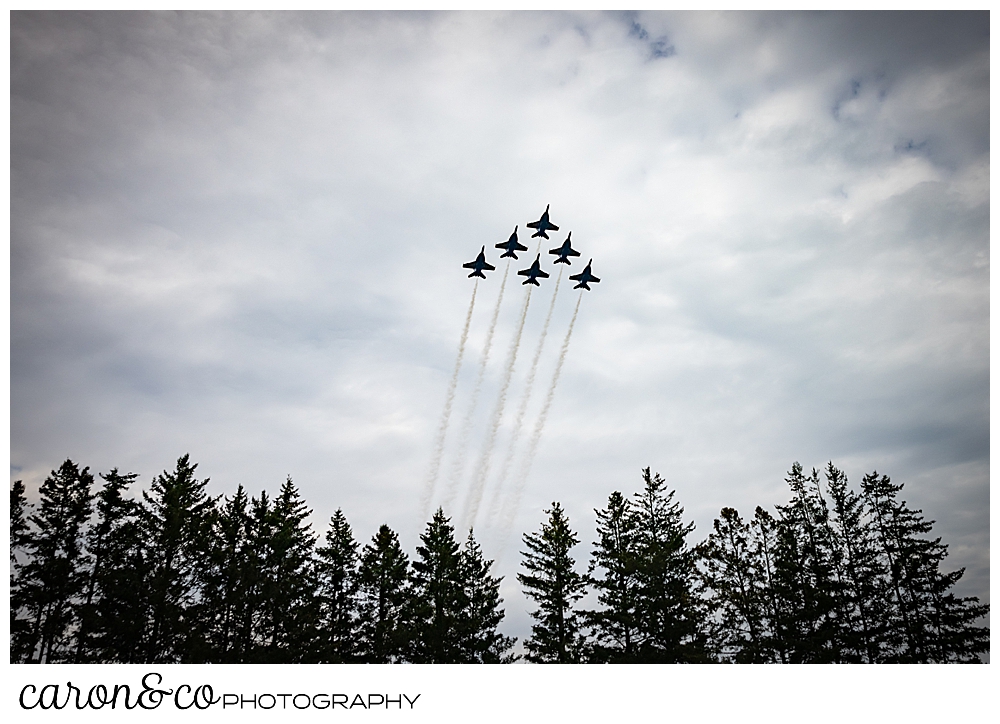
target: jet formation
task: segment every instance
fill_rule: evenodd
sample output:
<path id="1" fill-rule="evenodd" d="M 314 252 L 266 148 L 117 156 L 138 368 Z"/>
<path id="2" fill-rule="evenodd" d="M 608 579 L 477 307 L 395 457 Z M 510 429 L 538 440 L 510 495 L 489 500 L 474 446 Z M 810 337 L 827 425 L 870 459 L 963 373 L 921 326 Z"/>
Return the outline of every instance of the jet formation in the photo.
<path id="1" fill-rule="evenodd" d="M 518 275 L 528 277 L 521 284 L 540 286 L 538 279 L 551 277 L 549 273 L 540 268 L 540 251 L 529 268 L 518 271 Z M 571 231 L 561 246 L 547 252 L 557 257 L 553 263 L 571 265 L 570 257 L 579 257 L 581 253 L 571 247 Z M 540 237 L 549 238 L 547 231 L 558 231 L 559 227 L 549 221 L 549 206 L 548 204 L 540 219 L 525 225 L 536 230 L 531 238 Z M 496 268 L 485 260 L 485 246 L 483 246 L 478 256 L 474 261 L 463 264 L 463 268 L 472 269 L 469 277 L 477 277 L 485 279 L 484 271 L 492 271 Z M 527 251 L 527 248 L 518 242 L 517 227 L 517 225 L 507 241 L 494 246 L 505 251 L 500 258 L 509 258 L 518 259 L 517 252 Z M 573 289 L 591 290 L 590 283 L 599 283 L 600 279 L 593 275 L 591 271 L 592 258 L 581 273 L 569 276 L 570 280 L 579 282 Z"/>

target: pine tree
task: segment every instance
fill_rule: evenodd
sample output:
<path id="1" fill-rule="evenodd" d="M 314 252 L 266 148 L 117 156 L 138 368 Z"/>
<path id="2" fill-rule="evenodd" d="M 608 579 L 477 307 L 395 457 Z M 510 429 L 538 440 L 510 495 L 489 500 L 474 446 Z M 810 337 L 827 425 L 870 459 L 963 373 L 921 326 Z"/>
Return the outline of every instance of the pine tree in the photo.
<path id="1" fill-rule="evenodd" d="M 422 544 L 416 548 L 417 557 L 412 561 L 410 599 L 406 617 L 410 630 L 407 658 L 414 663 L 468 663 L 462 632 L 466 619 L 468 604 L 460 563 L 459 546 L 454 537 L 454 529 L 440 507 L 420 537 Z"/>
<path id="2" fill-rule="evenodd" d="M 198 481 L 194 475 L 197 465 L 190 462 L 188 454 L 178 459 L 174 472 L 165 471 L 154 479 L 148 492 L 143 490 L 145 536 L 147 548 L 147 562 L 150 569 L 147 632 L 143 661 L 170 663 L 188 660 L 187 646 L 191 643 L 189 635 L 195 633 L 189 610 L 196 601 L 197 570 L 208 554 L 214 500 L 208 497 L 204 491 L 209 479 Z"/>
<path id="3" fill-rule="evenodd" d="M 403 619 L 403 612 L 409 597 L 407 557 L 400 547 L 397 534 L 384 524 L 362 552 L 359 579 L 359 631 L 358 638 L 360 658 L 366 663 L 393 663 L 401 661 L 406 647 L 406 630 Z"/>
<path id="4" fill-rule="evenodd" d="M 113 662 L 130 663 L 138 660 L 144 634 L 148 572 L 143 555 L 140 518 L 141 506 L 123 495 L 138 476 L 133 473 L 121 475 L 115 467 L 109 473 L 100 475 L 106 482 L 96 496 L 97 520 L 87 533 L 87 547 L 92 559 L 92 565 L 87 577 L 86 591 L 82 605 L 75 658 L 76 662 Z"/>
<path id="5" fill-rule="evenodd" d="M 884 640 L 887 633 L 887 599 L 886 570 L 879 559 L 875 530 L 864 514 L 863 502 L 858 493 L 849 489 L 847 476 L 830 461 L 826 469 L 827 490 L 832 506 L 831 524 L 837 573 L 841 583 L 839 590 L 841 602 L 839 607 L 843 662 L 878 663 L 883 661 Z"/>
<path id="6" fill-rule="evenodd" d="M 524 534 L 523 541 L 529 550 L 523 552 L 522 565 L 528 572 L 516 574 L 525 594 L 539 605 L 530 615 L 536 622 L 532 627 L 532 634 L 524 643 L 527 660 L 536 663 L 579 663 L 585 641 L 581 633 L 581 614 L 572 607 L 585 593 L 586 579 L 574 570 L 575 562 L 569 551 L 579 542 L 558 502 L 553 502 L 551 509 L 544 512 L 550 516 L 539 533 Z"/>
<path id="7" fill-rule="evenodd" d="M 762 548 L 756 544 L 753 527 L 744 521 L 734 508 L 723 508 L 718 519 L 714 520 L 713 531 L 699 549 L 704 567 L 703 575 L 709 606 L 716 616 L 712 626 L 712 648 L 722 660 L 738 663 L 771 663 L 774 659 L 766 642 L 768 637 L 767 577 L 766 562 L 761 556 Z"/>
<path id="8" fill-rule="evenodd" d="M 318 617 L 316 602 L 316 580 L 312 562 L 315 538 L 306 520 L 310 513 L 289 476 L 283 485 L 271 508 L 269 518 L 270 537 L 264 541 L 263 571 L 260 585 L 262 618 L 260 632 L 262 641 L 254 660 L 261 663 L 292 663 L 303 662 L 304 655 L 313 648 L 311 639 Z"/>
<path id="9" fill-rule="evenodd" d="M 889 640 L 892 651 L 886 660 L 905 663 L 942 663 L 953 662 L 976 663 L 989 647 L 989 629 L 973 625 L 988 612 L 988 606 L 979 603 L 977 597 L 958 598 L 950 590 L 963 575 L 964 569 L 948 573 L 941 573 L 940 565 L 948 552 L 940 538 L 930 539 L 923 537 L 932 530 L 933 522 L 924 519 L 920 510 L 911 510 L 904 501 L 897 501 L 897 494 L 903 486 L 892 484 L 887 476 L 873 472 L 862 479 L 862 494 L 877 532 L 882 555 L 889 572 L 889 589 L 892 607 L 889 617 L 895 633 Z"/>
<path id="10" fill-rule="evenodd" d="M 21 570 L 19 601 L 27 615 L 28 627 L 18 626 L 20 638 L 12 642 L 12 649 L 21 653 L 27 663 L 55 663 L 73 660 L 73 631 L 78 622 L 78 609 L 86 580 L 86 555 L 83 549 L 84 528 L 91 513 L 91 488 L 94 479 L 87 468 L 81 469 L 69 459 L 58 470 L 52 472 L 39 488 L 39 509 L 29 519 L 37 532 L 27 542 L 30 557 Z"/>
<path id="11" fill-rule="evenodd" d="M 637 606 L 638 572 L 639 561 L 637 555 L 637 518 L 631 502 L 616 490 L 609 498 L 607 508 L 596 511 L 598 539 L 588 571 L 589 582 L 598 592 L 597 600 L 604 608 L 585 612 L 588 625 L 592 631 L 593 641 L 587 657 L 593 663 L 631 663 L 637 660 L 639 642 Z M 600 571 L 600 578 L 593 575 L 595 571 Z"/>
<path id="12" fill-rule="evenodd" d="M 467 607 L 464 618 L 465 622 L 462 639 L 464 651 L 462 659 L 476 663 L 512 663 L 518 658 L 509 652 L 514 647 L 515 639 L 498 633 L 498 628 L 505 615 L 501 608 L 500 587 L 501 579 L 488 575 L 493 561 L 484 559 L 481 549 L 471 530 L 460 555 L 460 576 L 463 583 Z"/>
<path id="13" fill-rule="evenodd" d="M 349 663 L 357 659 L 358 560 L 358 544 L 354 539 L 349 523 L 340 508 L 331 518 L 329 527 L 325 535 L 325 545 L 317 549 L 317 565 L 318 593 L 320 605 L 320 621 L 317 642 L 317 659 L 323 663 Z"/>
<path id="14" fill-rule="evenodd" d="M 26 501 L 25 486 L 20 479 L 12 484 L 10 492 L 10 630 L 10 660 L 14 662 L 26 660 L 29 655 L 30 624 L 27 617 L 25 594 L 21 573 L 33 535 L 27 520 L 31 507 Z"/>
<path id="15" fill-rule="evenodd" d="M 652 474 L 647 467 L 643 470 L 644 490 L 635 494 L 637 571 L 636 610 L 640 642 L 637 660 L 648 663 L 692 663 L 706 660 L 705 643 L 705 620 L 707 614 L 697 592 L 698 575 L 695 550 L 687 546 L 686 537 L 694 528 L 694 522 L 686 524 L 682 521 L 683 508 L 674 499 L 675 491 L 666 492 L 666 483 L 659 474 Z"/>
<path id="16" fill-rule="evenodd" d="M 827 506 L 821 495 L 818 473 L 814 468 L 810 477 L 805 476 L 800 464 L 795 462 L 786 479 L 794 496 L 787 506 L 777 506 L 779 519 L 775 566 L 775 582 L 778 595 L 784 598 L 790 615 L 788 621 L 795 644 L 789 651 L 790 663 L 835 663 L 843 661 L 840 622 L 846 617 L 840 607 L 842 601 L 840 580 L 836 576 L 835 553 Z"/>
<path id="17" fill-rule="evenodd" d="M 779 595 L 778 568 L 777 561 L 779 549 L 779 523 L 773 516 L 758 505 L 755 509 L 754 518 L 750 521 L 753 543 L 753 555 L 762 573 L 763 585 L 763 596 L 766 624 L 763 630 L 762 657 L 774 663 L 788 663 L 793 642 L 792 623 L 794 616 L 791 603 Z"/>
<path id="18" fill-rule="evenodd" d="M 244 663 L 248 661 L 253 646 L 250 622 L 258 600 L 257 582 L 260 567 L 252 549 L 253 521 L 249 509 L 251 501 L 241 484 L 234 495 L 226 499 L 221 507 L 213 514 L 208 556 L 197 570 L 198 600 L 190 610 L 190 618 L 197 631 L 188 647 L 188 655 L 191 663 Z"/>

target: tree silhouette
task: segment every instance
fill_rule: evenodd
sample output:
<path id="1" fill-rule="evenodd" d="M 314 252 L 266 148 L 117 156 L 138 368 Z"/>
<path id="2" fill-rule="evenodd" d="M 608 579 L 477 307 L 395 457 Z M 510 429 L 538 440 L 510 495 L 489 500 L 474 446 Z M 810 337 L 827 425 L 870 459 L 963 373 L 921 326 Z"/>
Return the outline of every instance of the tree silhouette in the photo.
<path id="1" fill-rule="evenodd" d="M 75 657 L 77 663 L 114 661 L 124 663 L 136 662 L 143 641 L 148 573 L 145 563 L 141 525 L 141 506 L 123 495 L 139 476 L 134 473 L 121 474 L 114 467 L 109 473 L 101 475 L 105 483 L 96 495 L 97 522 L 88 530 L 86 541 L 92 564 L 87 576 L 86 592 L 82 603 Z"/>
<path id="2" fill-rule="evenodd" d="M 325 537 L 325 544 L 316 551 L 317 563 L 318 596 L 320 604 L 320 620 L 316 646 L 318 661 L 325 663 L 348 663 L 356 660 L 358 655 L 356 639 L 358 624 L 357 616 L 358 598 L 358 544 L 354 539 L 349 523 L 340 508 L 331 518 Z"/>
<path id="3" fill-rule="evenodd" d="M 588 571 L 589 583 L 598 591 L 597 599 L 603 608 L 585 612 L 587 623 L 591 630 L 593 639 L 587 657 L 589 661 L 597 663 L 632 663 L 638 661 L 638 651 L 640 640 L 637 608 L 639 583 L 638 570 L 640 564 L 637 533 L 638 521 L 632 503 L 616 490 L 609 498 L 607 508 L 596 511 L 598 537 Z M 601 572 L 599 578 L 593 575 L 595 571 Z"/>
<path id="4" fill-rule="evenodd" d="M 572 607 L 585 593 L 586 579 L 574 570 L 575 562 L 569 551 L 579 542 L 558 502 L 553 502 L 551 509 L 545 511 L 549 517 L 539 533 L 524 533 L 523 541 L 528 550 L 522 552 L 522 565 L 528 572 L 516 574 L 525 594 L 538 604 L 538 608 L 530 614 L 535 621 L 531 635 L 524 643 L 527 660 L 536 663 L 579 663 L 585 642 L 581 633 L 581 614 Z"/>
<path id="5" fill-rule="evenodd" d="M 170 663 L 187 659 L 188 635 L 194 631 L 188 610 L 197 598 L 197 570 L 207 549 L 215 502 L 204 493 L 208 480 L 197 480 L 194 475 L 197 465 L 190 462 L 188 454 L 178 459 L 174 472 L 165 471 L 154 479 L 148 492 L 144 491 L 144 535 L 146 542 L 146 558 L 149 569 L 149 606 L 144 661 Z"/>
<path id="6" fill-rule="evenodd" d="M 68 458 L 58 470 L 52 471 L 39 488 L 39 505 L 37 513 L 28 517 L 36 532 L 25 540 L 30 558 L 21 569 L 17 603 L 25 610 L 28 626 L 18 626 L 12 649 L 20 654 L 21 660 L 31 663 L 54 663 L 71 661 L 73 657 L 73 629 L 77 625 L 80 596 L 85 591 L 87 562 L 84 546 L 85 525 L 91 513 L 91 488 L 94 480 L 88 468 L 81 469 Z"/>
<path id="7" fill-rule="evenodd" d="M 403 615 L 410 594 L 408 583 L 408 559 L 399 544 L 398 535 L 384 523 L 370 543 L 362 550 L 359 580 L 359 630 L 358 639 L 361 659 L 366 663 L 394 663 L 402 660 L 407 643 Z"/>
<path id="8" fill-rule="evenodd" d="M 887 659 L 894 662 L 917 663 L 978 662 L 989 646 L 989 629 L 975 626 L 973 622 L 987 614 L 988 606 L 979 603 L 977 597 L 958 598 L 950 590 L 964 574 L 964 568 L 947 574 L 940 571 L 940 565 L 948 552 L 940 538 L 932 539 L 923 537 L 932 530 L 933 521 L 924 520 L 920 510 L 911 510 L 904 501 L 897 501 L 897 494 L 903 486 L 892 484 L 887 476 L 874 472 L 864 477 L 860 486 L 876 528 L 882 554 L 889 571 L 889 591 L 892 604 L 889 616 L 894 633 L 889 640 L 894 651 Z"/>
<path id="9" fill-rule="evenodd" d="M 28 517 L 31 507 L 26 501 L 25 486 L 20 479 L 12 484 L 10 492 L 10 604 L 10 658 L 12 662 L 28 660 L 30 644 L 30 621 L 20 615 L 27 607 L 26 590 L 23 584 L 22 570 L 32 538 Z"/>
<path id="10" fill-rule="evenodd" d="M 500 606 L 502 600 L 499 593 L 501 579 L 489 575 L 493 561 L 485 560 L 480 546 L 470 531 L 460 555 L 461 576 L 467 604 L 463 634 L 464 658 L 473 663 L 511 663 L 518 658 L 510 653 L 516 639 L 500 634 L 497 629 L 505 615 Z"/>

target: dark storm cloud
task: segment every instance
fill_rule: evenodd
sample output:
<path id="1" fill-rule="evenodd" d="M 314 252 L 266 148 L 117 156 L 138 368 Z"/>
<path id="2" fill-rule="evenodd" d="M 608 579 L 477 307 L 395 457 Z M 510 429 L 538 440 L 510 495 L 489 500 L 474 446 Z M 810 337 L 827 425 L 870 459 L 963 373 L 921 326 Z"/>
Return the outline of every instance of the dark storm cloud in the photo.
<path id="1" fill-rule="evenodd" d="M 386 520 L 412 543 L 420 492 L 471 289 L 459 266 L 537 216 L 546 204 L 603 281 L 585 298 L 514 531 L 536 529 L 544 506 L 561 499 L 587 542 L 593 514 L 611 490 L 634 491 L 645 465 L 664 473 L 703 535 L 720 508 L 780 504 L 787 494 L 781 478 L 795 459 L 812 468 L 832 459 L 856 481 L 875 468 L 906 484 L 907 498 L 936 520 L 956 566 L 968 566 L 963 592 L 988 597 L 989 46 L 987 13 L 14 13 L 11 22 L 11 464 L 32 488 L 67 455 L 94 469 L 135 469 L 146 480 L 189 451 L 217 492 L 277 487 L 290 472 L 321 523 L 342 506 L 362 539 Z M 462 415 L 499 282 L 496 274 L 480 286 L 454 415 Z M 517 544 L 481 530 L 487 552 L 501 550 L 511 632 L 520 635 L 526 622 L 514 579 Z M 494 395 L 523 291 L 508 289 L 485 386 Z M 559 292 L 549 335 L 561 341 L 576 297 Z M 538 337 L 546 301 L 533 302 L 524 331 L 529 349 Z M 537 379 L 550 381 L 559 342 L 549 340 Z M 492 403 L 486 396 L 476 423 L 482 431 Z M 511 391 L 524 381 L 526 363 L 515 369 Z M 529 425 L 545 396 L 536 389 Z"/>

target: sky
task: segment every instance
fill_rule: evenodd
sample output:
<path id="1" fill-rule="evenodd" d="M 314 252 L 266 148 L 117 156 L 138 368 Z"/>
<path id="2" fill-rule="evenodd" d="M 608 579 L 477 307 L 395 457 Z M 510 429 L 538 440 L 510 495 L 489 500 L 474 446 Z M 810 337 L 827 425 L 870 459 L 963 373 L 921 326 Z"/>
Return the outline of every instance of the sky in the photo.
<path id="1" fill-rule="evenodd" d="M 749 515 L 789 500 L 784 478 L 794 461 L 809 469 L 833 462 L 855 483 L 874 470 L 904 484 L 902 497 L 926 514 L 951 550 L 945 565 L 967 570 L 956 591 L 989 601 L 989 19 L 986 13 L 405 12 L 395 13 L 14 12 L 11 16 L 11 479 L 24 479 L 30 495 L 66 457 L 97 471 L 135 471 L 144 485 L 189 453 L 213 495 L 276 490 L 290 475 L 308 504 L 317 534 L 340 507 L 362 543 L 388 522 L 411 556 L 429 510 L 441 504 L 463 535 L 470 524 L 503 581 L 506 634 L 529 634 L 529 607 L 516 582 L 521 533 L 538 530 L 552 501 L 560 501 L 582 542 L 574 551 L 582 572 L 594 539 L 594 513 L 615 489 L 631 496 L 647 466 L 667 479 L 702 541 L 723 506 Z M 579 252 L 568 274 L 594 259 L 592 291 L 574 291 L 546 254 L 570 233 Z M 512 266 L 498 307 L 504 269 L 498 248 L 516 226 L 525 251 Z M 529 298 L 519 275 L 539 251 L 549 276 Z M 547 207 L 560 230 L 539 241 L 525 227 Z M 461 267 L 483 248 L 496 270 L 477 282 Z M 496 324 L 485 366 L 484 351 L 495 310 Z"/>

